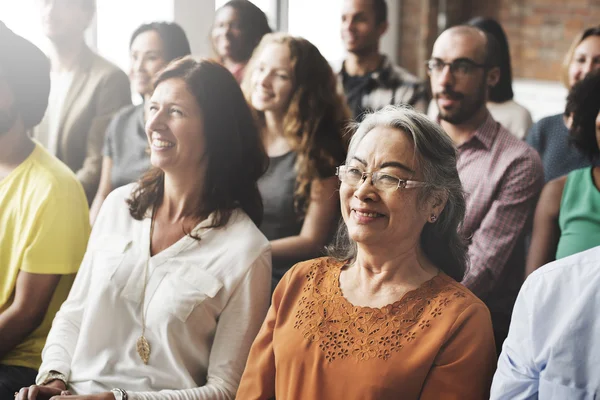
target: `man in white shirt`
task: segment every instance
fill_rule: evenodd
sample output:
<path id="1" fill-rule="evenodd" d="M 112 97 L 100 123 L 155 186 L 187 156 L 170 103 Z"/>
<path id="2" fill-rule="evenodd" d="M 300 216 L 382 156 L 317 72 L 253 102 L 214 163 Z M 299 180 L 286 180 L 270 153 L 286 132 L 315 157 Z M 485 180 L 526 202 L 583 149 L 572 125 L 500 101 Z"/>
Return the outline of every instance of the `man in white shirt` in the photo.
<path id="1" fill-rule="evenodd" d="M 521 290 L 515 304 L 509 333 L 501 353 L 491 392 L 491 399 L 498 400 L 541 399 L 597 399 L 600 393 L 600 246 L 551 263 L 537 270 L 528 277 Z"/>

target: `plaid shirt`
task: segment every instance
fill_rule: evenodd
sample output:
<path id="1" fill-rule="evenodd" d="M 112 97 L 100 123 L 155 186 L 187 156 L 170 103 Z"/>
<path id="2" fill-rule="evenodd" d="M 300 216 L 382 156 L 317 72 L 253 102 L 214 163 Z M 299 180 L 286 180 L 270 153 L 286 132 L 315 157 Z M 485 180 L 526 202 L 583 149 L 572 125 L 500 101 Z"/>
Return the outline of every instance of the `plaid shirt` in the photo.
<path id="1" fill-rule="evenodd" d="M 344 94 L 355 118 L 365 112 L 376 111 L 388 105 L 410 105 L 418 111 L 425 113 L 430 99 L 424 82 L 420 80 L 403 68 L 392 64 L 388 57 L 384 55 L 381 65 L 377 70 L 370 73 L 362 86 Z M 344 90 L 344 83 L 348 76 L 343 63 L 338 70 L 338 86 Z"/>
<path id="2" fill-rule="evenodd" d="M 525 254 L 524 236 L 532 221 L 534 208 L 544 182 L 542 164 L 537 152 L 511 134 L 488 114 L 487 118 L 470 139 L 458 147 L 458 156 L 457 167 L 463 186 L 467 194 L 467 211 L 462 231 L 472 240 L 469 246 L 470 268 L 462 283 L 487 304 L 492 314 L 499 313 L 509 317 L 524 276 Z"/>

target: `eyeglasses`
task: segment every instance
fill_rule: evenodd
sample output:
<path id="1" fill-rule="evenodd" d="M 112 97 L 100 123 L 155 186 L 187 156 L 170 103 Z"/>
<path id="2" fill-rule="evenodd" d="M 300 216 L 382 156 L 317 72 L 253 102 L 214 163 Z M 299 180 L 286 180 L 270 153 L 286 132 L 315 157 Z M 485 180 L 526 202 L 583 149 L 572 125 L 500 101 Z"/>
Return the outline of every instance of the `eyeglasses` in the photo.
<path id="1" fill-rule="evenodd" d="M 460 58 L 455 60 L 451 62 L 445 62 L 436 58 L 428 60 L 425 64 L 428 71 L 429 75 L 442 73 L 442 72 L 446 66 L 449 66 L 450 72 L 453 76 L 458 77 L 464 77 L 472 73 L 474 69 L 481 68 L 487 69 L 490 66 L 486 64 L 480 64 L 470 59 L 466 58 Z"/>
<path id="2" fill-rule="evenodd" d="M 426 186 L 428 183 L 419 181 L 402 179 L 390 174 L 380 171 L 370 172 L 365 172 L 360 168 L 352 166 L 343 165 L 336 168 L 336 175 L 339 177 L 340 181 L 351 186 L 356 187 L 369 176 L 371 177 L 371 183 L 377 190 L 384 191 L 394 191 L 398 189 L 407 189 Z"/>

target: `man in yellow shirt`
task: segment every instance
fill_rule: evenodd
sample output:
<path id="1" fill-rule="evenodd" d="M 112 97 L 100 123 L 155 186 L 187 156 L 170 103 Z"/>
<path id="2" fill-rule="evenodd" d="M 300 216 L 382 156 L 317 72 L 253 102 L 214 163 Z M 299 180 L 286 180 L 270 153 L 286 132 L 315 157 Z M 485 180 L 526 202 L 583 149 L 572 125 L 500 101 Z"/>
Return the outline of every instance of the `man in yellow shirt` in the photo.
<path id="1" fill-rule="evenodd" d="M 0 22 L 0 399 L 10 399 L 17 390 L 34 382 L 41 359 L 41 352 L 54 316 L 67 296 L 84 254 L 90 230 L 86 197 L 80 184 L 71 170 L 50 154 L 40 145 L 28 137 L 27 132 L 41 121 L 47 107 L 50 84 L 50 68 L 48 60 L 40 50 L 24 39 L 16 35 Z"/>

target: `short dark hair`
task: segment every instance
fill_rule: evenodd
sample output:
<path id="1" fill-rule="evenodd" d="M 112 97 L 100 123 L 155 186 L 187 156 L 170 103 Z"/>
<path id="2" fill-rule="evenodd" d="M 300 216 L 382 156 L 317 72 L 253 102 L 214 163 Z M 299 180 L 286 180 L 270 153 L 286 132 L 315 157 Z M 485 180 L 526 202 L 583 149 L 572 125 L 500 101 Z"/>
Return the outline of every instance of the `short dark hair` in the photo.
<path id="1" fill-rule="evenodd" d="M 15 34 L 0 21 L 0 69 L 15 98 L 15 107 L 24 124 L 25 129 L 29 130 L 39 124 L 47 110 L 50 87 L 50 62 L 43 52 L 29 41 Z"/>
<path id="2" fill-rule="evenodd" d="M 203 192 L 199 204 L 199 208 L 190 215 L 197 218 L 204 218 L 215 212 L 214 228 L 226 225 L 233 211 L 239 207 L 248 215 L 257 226 L 261 223 L 263 215 L 263 205 L 257 182 L 267 169 L 268 159 L 252 114 L 237 82 L 228 70 L 217 62 L 204 59 L 197 61 L 190 56 L 172 62 L 156 77 L 155 88 L 161 83 L 174 78 L 184 79 L 188 89 L 194 96 L 202 113 L 204 129 L 206 154 L 208 158 L 205 174 L 197 177 L 202 183 Z M 130 213 L 133 218 L 140 220 L 147 216 L 148 208 L 161 201 L 164 193 L 164 172 L 158 168 L 153 168 L 142 176 L 128 201 Z"/>
<path id="3" fill-rule="evenodd" d="M 568 95 L 565 114 L 572 116 L 572 122 L 569 131 L 570 140 L 575 146 L 580 151 L 588 157 L 593 162 L 597 160 L 600 155 L 600 150 L 598 146 L 598 139 L 596 136 L 596 120 L 600 111 L 600 71 L 592 71 L 584 79 L 576 83 L 571 89 Z"/>
<path id="4" fill-rule="evenodd" d="M 217 13 L 227 7 L 233 8 L 238 14 L 239 18 L 240 28 L 244 42 L 244 46 L 241 50 L 242 54 L 240 54 L 241 59 L 245 61 L 249 60 L 254 50 L 264 35 L 272 32 L 265 14 L 261 9 L 248 0 L 231 0 L 217 10 Z"/>
<path id="5" fill-rule="evenodd" d="M 513 99 L 514 95 L 512 87 L 512 74 L 510 54 L 508 41 L 505 33 L 501 25 L 495 20 L 491 18 L 475 17 L 468 22 L 467 25 L 473 26 L 481 30 L 487 34 L 488 40 L 492 37 L 495 39 L 495 43 L 489 43 L 486 50 L 486 64 L 494 65 L 495 63 L 500 69 L 500 77 L 498 83 L 490 89 L 489 96 L 489 101 L 500 103 Z M 489 54 L 496 54 L 496 59 L 487 56 Z"/>
<path id="6" fill-rule="evenodd" d="M 372 0 L 373 4 L 373 8 L 375 16 L 375 21 L 378 26 L 382 23 L 386 22 L 388 19 L 388 9 L 387 5 L 386 0 Z"/>
<path id="7" fill-rule="evenodd" d="M 153 22 L 149 23 L 143 24 L 136 29 L 132 35 L 129 45 L 130 49 L 134 41 L 139 34 L 149 31 L 155 31 L 159 36 L 163 44 L 164 52 L 164 58 L 167 63 L 174 60 L 191 54 L 190 44 L 183 28 L 175 22 Z"/>

